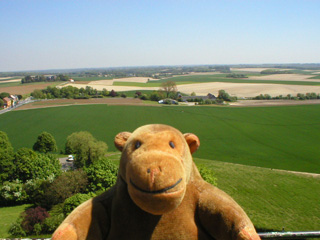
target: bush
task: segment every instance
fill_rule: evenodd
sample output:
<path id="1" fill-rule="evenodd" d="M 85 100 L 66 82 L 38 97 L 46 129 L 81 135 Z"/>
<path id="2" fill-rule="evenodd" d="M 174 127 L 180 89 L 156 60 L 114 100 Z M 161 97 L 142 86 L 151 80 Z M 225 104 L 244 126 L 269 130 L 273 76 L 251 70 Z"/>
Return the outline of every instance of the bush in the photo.
<path id="1" fill-rule="evenodd" d="M 218 178 L 214 177 L 214 172 L 210 169 L 204 166 L 204 165 L 200 165 L 196 167 L 198 168 L 200 174 L 205 181 L 215 186 L 217 186 L 217 179 Z"/>
<path id="2" fill-rule="evenodd" d="M 61 213 L 62 214 L 54 215 L 56 216 L 51 216 L 45 219 L 42 225 L 42 233 L 50 234 L 54 232 L 59 226 L 65 218 L 65 215 Z"/>
<path id="3" fill-rule="evenodd" d="M 23 184 L 20 180 L 16 180 L 12 182 L 5 182 L 1 188 L 0 189 L 0 206 L 5 206 L 21 204 L 26 202 L 28 198 L 28 196 L 26 192 L 23 188 Z"/>
<path id="4" fill-rule="evenodd" d="M 74 209 L 82 203 L 96 196 L 94 193 L 84 194 L 79 193 L 77 194 L 76 194 L 71 197 L 66 199 L 64 203 L 63 210 L 64 215 L 65 217 L 71 213 Z"/>
<path id="5" fill-rule="evenodd" d="M 33 208 L 31 208 L 25 211 L 22 215 L 22 220 L 21 225 L 24 231 L 28 234 L 33 234 L 31 233 L 39 234 L 41 231 L 41 225 L 44 221 L 45 219 L 49 217 L 49 215 L 47 211 L 45 209 L 38 206 L 39 207 Z M 38 224 L 37 225 L 37 226 L 34 225 Z"/>
<path id="6" fill-rule="evenodd" d="M 39 200 L 40 206 L 50 209 L 54 205 L 65 202 L 64 201 L 68 198 L 72 196 L 77 193 L 84 193 L 88 183 L 87 176 L 85 172 L 81 170 L 74 170 L 76 171 L 65 172 L 60 176 L 56 178 L 53 182 L 44 192 L 43 198 Z"/>
<path id="7" fill-rule="evenodd" d="M 17 222 L 16 222 L 12 224 L 11 225 L 8 232 L 10 232 L 8 233 L 15 237 L 25 237 L 27 235 L 25 231 L 23 229 L 21 225 L 21 219 L 18 219 Z"/>
<path id="8" fill-rule="evenodd" d="M 48 177 L 43 179 L 32 179 L 27 181 L 24 185 L 24 189 L 26 192 L 28 196 L 28 202 L 32 203 L 35 205 L 40 205 L 42 201 L 44 201 L 46 193 L 47 190 L 54 180 L 56 176 L 52 175 Z"/>
<path id="9" fill-rule="evenodd" d="M 84 170 L 86 173 L 89 181 L 88 188 L 89 191 L 98 191 L 102 190 L 104 191 L 106 190 L 115 184 L 117 177 L 118 169 L 119 168 L 115 165 L 109 160 L 105 158 L 102 158 L 102 159 L 94 163 L 88 167 L 84 168 Z"/>

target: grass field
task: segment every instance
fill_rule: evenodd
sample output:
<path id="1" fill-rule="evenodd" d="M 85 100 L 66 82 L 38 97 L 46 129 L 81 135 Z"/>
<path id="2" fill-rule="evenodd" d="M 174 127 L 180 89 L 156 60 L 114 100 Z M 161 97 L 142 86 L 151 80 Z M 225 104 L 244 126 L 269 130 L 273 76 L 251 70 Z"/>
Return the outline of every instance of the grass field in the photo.
<path id="1" fill-rule="evenodd" d="M 0 238 L 5 238 L 10 237 L 8 233 L 8 231 L 12 223 L 14 223 L 23 211 L 25 211 L 26 208 L 30 207 L 30 204 L 26 204 L 24 205 L 15 206 L 9 207 L 1 207 L 0 210 Z"/>
<path id="2" fill-rule="evenodd" d="M 6 132 L 15 149 L 23 147 L 32 147 L 38 135 L 43 131 L 51 133 L 56 139 L 59 149 L 63 149 L 67 136 L 74 132 L 84 130 L 91 132 L 98 139 L 107 142 L 110 151 L 116 150 L 113 144 L 114 135 L 122 131 L 132 131 L 141 125 L 153 123 L 161 123 L 171 125 L 179 129 L 183 132 L 193 132 L 200 138 L 201 144 L 199 151 L 195 155 L 196 157 L 263 167 L 320 173 L 319 145 L 320 139 L 320 105 L 314 105 L 277 107 L 241 108 L 213 107 L 201 107 L 163 106 L 164 107 L 88 105 L 89 106 L 76 106 L 60 107 L 9 112 L 0 116 L 0 130 Z"/>
<path id="3" fill-rule="evenodd" d="M 291 81 L 269 80 L 240 79 L 234 78 L 225 78 L 226 74 L 218 74 L 216 75 L 198 75 L 184 76 L 174 77 L 166 79 L 162 79 L 158 81 L 151 81 L 147 83 L 125 82 L 114 82 L 114 86 L 126 86 L 149 87 L 161 87 L 162 82 L 170 81 L 174 81 L 178 85 L 186 84 L 201 83 L 215 82 L 238 83 L 255 83 L 266 84 L 264 83 L 273 84 L 277 84 L 298 85 L 302 85 L 319 86 L 320 82 L 304 81 Z M 252 76 L 257 76 L 256 74 Z"/>

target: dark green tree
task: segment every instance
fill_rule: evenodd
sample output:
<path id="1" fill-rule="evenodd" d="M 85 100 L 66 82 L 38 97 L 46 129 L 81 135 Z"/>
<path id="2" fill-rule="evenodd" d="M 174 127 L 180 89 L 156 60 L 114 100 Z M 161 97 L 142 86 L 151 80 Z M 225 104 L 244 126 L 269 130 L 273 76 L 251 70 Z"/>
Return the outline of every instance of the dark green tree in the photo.
<path id="1" fill-rule="evenodd" d="M 38 137 L 36 141 L 33 146 L 33 150 L 43 153 L 51 152 L 55 152 L 57 151 L 57 147 L 56 142 L 54 138 L 51 134 L 46 132 L 42 132 Z"/>
<path id="2" fill-rule="evenodd" d="M 4 106 L 4 102 L 0 97 L 0 109 Z"/>
<path id="3" fill-rule="evenodd" d="M 11 179 L 14 173 L 15 167 L 14 162 L 13 164 L 14 154 L 13 148 L 6 133 L 1 131 L 0 132 L 0 183 L 4 182 L 3 181 Z"/>

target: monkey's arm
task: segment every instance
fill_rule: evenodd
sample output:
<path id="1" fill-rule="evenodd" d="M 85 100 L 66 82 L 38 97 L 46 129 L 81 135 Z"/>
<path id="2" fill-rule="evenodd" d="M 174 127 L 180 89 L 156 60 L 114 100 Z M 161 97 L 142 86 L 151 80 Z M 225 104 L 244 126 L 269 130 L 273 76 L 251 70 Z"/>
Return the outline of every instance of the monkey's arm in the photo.
<path id="1" fill-rule="evenodd" d="M 220 239 L 249 240 L 259 240 L 260 238 L 257 233 L 252 223 L 242 208 L 227 194 L 221 190 L 206 183 L 205 183 L 201 192 L 198 204 L 198 211 L 199 217 L 201 224 L 206 230 L 210 235 L 216 239 Z"/>

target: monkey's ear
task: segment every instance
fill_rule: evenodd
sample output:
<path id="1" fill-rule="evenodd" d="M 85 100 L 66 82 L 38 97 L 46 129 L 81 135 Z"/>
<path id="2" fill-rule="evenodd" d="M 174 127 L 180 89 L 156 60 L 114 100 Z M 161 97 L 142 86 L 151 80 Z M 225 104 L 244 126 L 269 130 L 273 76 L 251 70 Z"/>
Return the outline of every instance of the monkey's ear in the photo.
<path id="1" fill-rule="evenodd" d="M 122 152 L 123 149 L 125 144 L 130 136 L 132 134 L 129 132 L 122 132 L 118 133 L 115 137 L 114 142 L 115 146 L 118 150 Z"/>
<path id="2" fill-rule="evenodd" d="M 197 151 L 200 145 L 200 141 L 198 137 L 194 134 L 190 133 L 185 133 L 187 134 L 184 134 L 185 139 L 189 147 L 191 154 L 192 154 L 196 151 Z"/>

